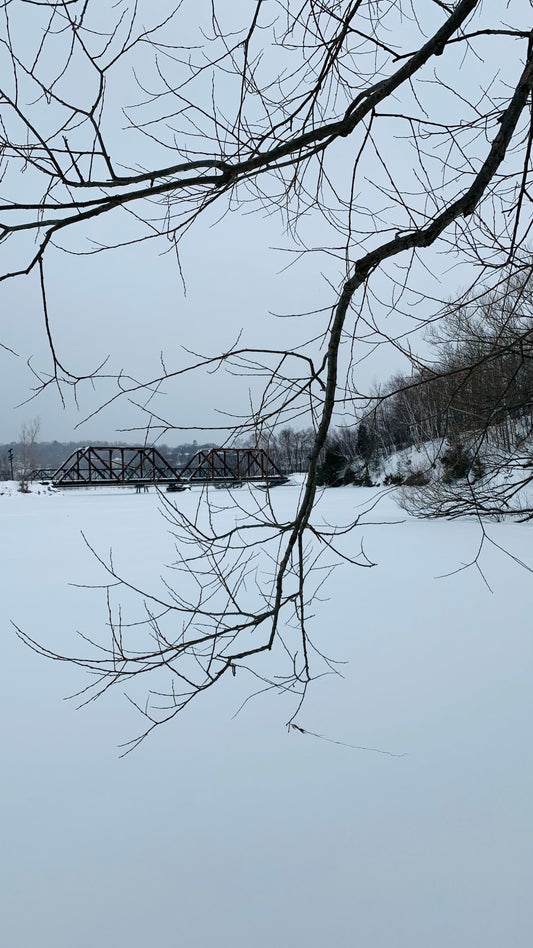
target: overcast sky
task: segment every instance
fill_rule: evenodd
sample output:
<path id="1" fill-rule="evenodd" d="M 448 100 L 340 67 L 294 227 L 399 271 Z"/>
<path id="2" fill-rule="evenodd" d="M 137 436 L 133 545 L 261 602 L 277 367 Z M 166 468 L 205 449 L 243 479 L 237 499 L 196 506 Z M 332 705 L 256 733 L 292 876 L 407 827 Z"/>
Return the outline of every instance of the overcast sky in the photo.
<path id="1" fill-rule="evenodd" d="M 292 247 L 279 220 L 260 211 L 254 216 L 236 213 L 213 225 L 206 215 L 185 239 L 180 253 L 185 290 L 175 257 L 164 239 L 126 247 L 96 256 L 75 257 L 52 251 L 46 270 L 50 315 L 58 355 L 74 374 L 89 374 L 108 358 L 103 371 L 115 376 L 121 371 L 141 381 L 161 376 L 161 354 L 168 370 L 194 361 L 183 349 L 209 356 L 225 351 L 240 338 L 240 346 L 284 347 L 317 334 L 328 315 L 283 318 L 333 304 L 334 296 L 327 278 L 339 283 L 341 270 L 338 264 L 312 256 L 285 270 L 292 255 L 279 248 Z M 98 439 L 142 440 L 142 434 L 124 433 L 120 429 L 145 425 L 148 417 L 124 397 L 89 421 L 83 419 L 117 391 L 114 383 L 81 384 L 76 392 L 79 405 L 74 404 L 73 391 L 64 386 L 65 409 L 54 386 L 24 405 L 37 383 L 30 369 L 49 371 L 50 357 L 42 317 L 38 272 L 0 285 L 1 308 L 4 315 L 3 341 L 13 352 L 1 350 L 0 393 L 5 410 L 1 416 L 0 441 L 17 440 L 21 422 L 39 415 L 41 422 L 40 440 Z M 259 392 L 258 383 L 220 371 L 216 375 L 200 372 L 164 386 L 160 397 L 149 405 L 175 425 L 189 430 L 164 435 L 169 444 L 202 436 L 195 427 L 228 426 L 233 420 L 222 413 L 246 414 L 250 409 L 249 391 Z M 398 352 L 379 353 L 357 370 L 363 389 L 405 364 Z M 113 240 L 113 218 L 105 220 L 106 239 Z M 208 431 L 206 436 L 215 440 L 225 434 Z M 366 355 L 368 347 L 362 346 L 357 356 Z M 143 394 L 131 397 L 144 404 Z"/>
<path id="2" fill-rule="evenodd" d="M 45 271 L 51 324 L 59 358 L 73 374 L 90 374 L 107 358 L 105 371 L 113 376 L 122 371 L 142 381 L 161 375 L 161 353 L 168 369 L 183 365 L 183 346 L 208 355 L 227 350 L 242 332 L 243 344 L 265 346 L 289 345 L 302 338 L 314 336 L 327 319 L 327 314 L 302 321 L 278 321 L 268 313 L 290 314 L 332 305 L 343 274 L 339 262 L 315 253 L 284 274 L 290 256 L 276 248 L 294 248 L 294 242 L 285 234 L 281 215 L 247 207 L 218 221 L 222 207 L 216 207 L 197 222 L 182 244 L 182 266 L 187 292 L 185 296 L 177 262 L 164 238 L 95 256 L 75 257 L 53 249 L 48 254 Z M 0 441 L 16 440 L 22 422 L 37 416 L 41 419 L 40 440 L 95 439 L 139 441 L 140 435 L 119 430 L 145 425 L 148 417 L 124 398 L 86 424 L 79 424 L 116 390 L 106 383 L 80 385 L 76 392 L 78 405 L 69 389 L 64 389 L 65 409 L 57 391 L 50 389 L 34 401 L 26 402 L 37 384 L 27 361 L 38 373 L 50 371 L 49 351 L 43 323 L 38 272 L 0 285 L 1 340 L 11 351 L 0 349 Z M 152 407 L 172 423 L 183 428 L 224 425 L 229 421 L 216 411 L 249 412 L 249 380 L 219 375 L 188 377 L 185 384 L 167 385 Z M 65 247 L 84 252 L 95 248 L 91 240 L 112 244 L 136 235 L 134 223 L 121 210 L 90 226 L 77 227 L 60 241 Z M 130 69 L 121 71 L 111 88 L 112 140 L 125 155 L 131 136 L 121 133 L 121 106 L 139 97 Z M 168 164 L 169 155 L 136 136 L 133 165 Z M 360 369 L 358 375 L 363 388 L 403 363 L 397 354 Z M 333 237 L 323 220 L 307 216 L 302 223 L 302 233 L 309 246 L 321 246 Z M 19 45 L 29 58 L 32 34 L 27 27 L 32 20 L 25 20 L 18 36 Z M 165 435 L 170 443 L 198 436 L 196 431 Z M 338 150 L 338 170 L 351 156 L 351 144 Z M 3 250 L 3 266 L 9 269 L 15 260 L 9 247 Z M 171 5 L 162 3 L 149 10 L 151 16 Z M 84 75 L 78 77 L 83 98 Z M 399 145 L 396 162 L 403 160 Z M 224 436 L 207 432 L 215 440 Z"/>
<path id="3" fill-rule="evenodd" d="M 284 268 L 293 257 L 278 248 L 298 248 L 284 230 L 281 214 L 247 204 L 219 220 L 223 205 L 208 211 L 187 234 L 181 246 L 181 264 L 186 286 L 186 296 L 177 263 L 164 237 L 98 255 L 76 256 L 52 248 L 47 256 L 45 273 L 51 326 L 59 359 L 73 374 L 88 375 L 105 362 L 104 373 L 145 381 L 161 375 L 161 356 L 167 369 L 174 370 L 193 360 L 181 347 L 209 356 L 225 351 L 240 337 L 243 345 L 266 347 L 291 345 L 317 335 L 327 322 L 328 312 L 298 320 L 280 320 L 269 313 L 291 314 L 334 305 L 343 276 L 341 263 L 329 255 L 313 253 L 286 272 Z M 41 420 L 40 440 L 94 439 L 140 441 L 149 416 L 125 396 L 87 422 L 83 420 L 117 391 L 111 382 L 83 383 L 75 391 L 64 388 L 65 408 L 54 387 L 28 403 L 37 382 L 31 368 L 46 374 L 50 369 L 50 357 L 43 323 L 38 273 L 0 284 L 1 341 L 6 348 L 0 349 L 0 443 L 17 439 L 21 423 L 38 416 Z M 212 430 L 232 423 L 225 412 L 243 416 L 256 406 L 259 388 L 248 379 L 219 374 L 199 373 L 163 387 L 161 393 L 150 401 L 150 409 L 183 430 L 163 434 L 169 443 L 203 437 L 200 427 L 208 428 L 204 438 L 222 441 L 226 433 Z M 143 67 L 144 60 L 132 61 L 109 84 L 109 116 L 105 121 L 110 140 L 122 159 L 137 167 L 166 166 L 170 151 L 123 129 L 122 105 L 140 99 L 131 66 Z M 387 158 L 396 175 L 410 175 L 414 155 L 397 128 L 391 138 L 378 141 L 378 152 L 363 167 L 362 180 L 369 193 L 357 194 L 357 206 L 374 199 L 376 209 L 385 203 L 373 182 L 387 177 L 381 159 Z M 80 225 L 60 238 L 64 248 L 85 254 L 99 243 L 112 244 L 137 237 L 139 228 L 124 211 L 117 211 L 88 226 Z M 425 255 L 425 265 L 414 276 L 418 291 L 439 299 L 451 298 L 469 281 L 468 269 L 458 267 L 453 253 L 438 251 Z M 355 383 L 362 393 L 406 364 L 399 352 L 383 347 L 356 368 Z M 503 40 L 497 70 L 491 65 L 497 46 L 491 45 L 491 60 L 472 57 L 468 66 L 470 80 L 498 71 L 500 79 L 516 79 L 518 44 Z M 379 274 L 372 279 L 374 315 L 385 332 L 395 336 L 410 327 L 400 312 L 387 316 L 391 292 Z M 340 240 L 322 218 L 308 212 L 300 223 L 302 238 L 310 248 L 334 244 Z M 28 59 L 41 34 L 30 27 L 38 13 L 25 5 L 23 19 L 13 25 L 14 42 Z M 334 153 L 332 171 L 341 179 L 348 175 L 353 155 L 352 141 L 340 141 Z M 443 120 L 450 105 L 441 88 L 428 84 L 428 93 Z M 182 31 L 198 23 L 198 7 L 183 8 L 180 18 L 179 41 L 186 41 Z M 423 10 L 427 31 L 442 21 L 442 9 L 430 4 Z M 233 87 L 223 77 L 216 88 L 224 106 L 231 110 Z M 142 9 L 148 23 L 173 5 L 165 0 Z M 505 9 L 508 21 L 530 7 L 524 0 L 516 0 Z M 463 54 L 456 46 L 441 59 L 456 69 Z M 472 107 L 451 95 L 457 121 Z M 15 263 L 12 249 L 3 247 L 2 266 L 8 269 Z M 369 345 L 358 342 L 353 354 L 356 362 L 369 354 Z M 84 100 L 86 76 L 80 71 L 77 92 Z M 235 17 L 250 9 L 247 3 L 230 7 Z M 424 346 L 421 338 L 412 338 L 414 350 Z M 409 42 L 409 20 L 400 23 Z M 414 299 L 405 298 L 402 305 L 409 311 Z M 416 316 L 431 314 L 432 303 Z M 142 407 L 146 394 L 133 397 Z M 286 51 L 274 51 L 281 64 Z M 376 220 L 370 216 L 368 226 L 371 232 Z M 172 25 L 168 37 L 177 36 Z"/>

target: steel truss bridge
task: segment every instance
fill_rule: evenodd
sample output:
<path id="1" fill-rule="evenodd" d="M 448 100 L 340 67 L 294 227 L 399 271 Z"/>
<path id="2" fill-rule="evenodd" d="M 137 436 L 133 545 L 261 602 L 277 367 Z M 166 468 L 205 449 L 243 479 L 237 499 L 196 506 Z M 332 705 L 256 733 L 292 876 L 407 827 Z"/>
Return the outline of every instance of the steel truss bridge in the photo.
<path id="1" fill-rule="evenodd" d="M 284 481 L 285 477 L 282 472 L 265 450 L 257 448 L 217 448 L 215 449 L 199 451 L 180 472 L 180 481 L 191 484 L 198 483 L 213 483 L 217 485 L 233 484 L 245 481 L 255 481 L 271 483 Z"/>
<path id="2" fill-rule="evenodd" d="M 148 483 L 170 483 L 179 478 L 178 473 L 160 453 L 155 447 L 90 446 L 75 451 L 55 472 L 52 478 L 53 486 L 58 487 L 99 486 L 135 486 Z"/>
<path id="3" fill-rule="evenodd" d="M 51 480 L 55 473 L 56 468 L 41 468 L 39 469 L 35 469 L 31 471 L 28 477 L 29 481 L 42 480 Z"/>
<path id="4" fill-rule="evenodd" d="M 151 484 L 166 484 L 178 490 L 194 485 L 213 484 L 217 486 L 237 486 L 246 481 L 256 481 L 268 486 L 284 483 L 286 479 L 279 468 L 263 449 L 253 448 L 221 448 L 198 452 L 182 470 L 175 469 L 156 448 L 139 446 L 90 446 L 75 451 L 53 474 L 51 479 L 54 487 L 129 486 L 141 487 Z"/>

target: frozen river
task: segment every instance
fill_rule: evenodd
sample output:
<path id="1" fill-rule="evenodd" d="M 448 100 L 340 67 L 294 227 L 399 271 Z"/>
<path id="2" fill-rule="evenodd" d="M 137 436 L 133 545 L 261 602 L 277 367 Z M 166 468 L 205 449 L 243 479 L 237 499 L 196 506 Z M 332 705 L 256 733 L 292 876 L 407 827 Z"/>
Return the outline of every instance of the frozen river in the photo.
<path id="1" fill-rule="evenodd" d="M 102 490 L 0 495 L 3 660 L 1 674 L 2 759 L 2 943 L 8 948 L 111 948 L 169 944 L 186 948 L 300 946 L 307 948 L 449 948 L 453 946 L 529 946 L 532 861 L 533 581 L 517 560 L 533 565 L 533 525 L 491 524 L 479 565 L 460 569 L 475 558 L 482 534 L 475 521 L 434 522 L 411 520 L 388 495 L 343 544 L 344 552 L 357 552 L 362 542 L 373 569 L 339 566 L 321 591 L 310 629 L 343 673 L 316 680 L 296 721 L 305 729 L 338 741 L 406 755 L 398 758 L 336 745 L 286 728 L 291 698 L 268 692 L 232 716 L 254 684 L 238 676 L 207 695 L 123 760 L 116 747 L 139 730 L 138 715 L 119 690 L 80 711 L 62 698 L 87 683 L 79 670 L 35 656 L 16 638 L 10 619 L 44 644 L 72 653 L 82 650 L 76 632 L 101 640 L 107 620 L 103 592 L 78 587 L 102 582 L 102 572 L 80 534 L 105 557 L 112 546 L 115 564 L 129 579 L 155 588 L 176 556 L 157 494 Z M 318 507 L 317 522 L 349 521 L 373 492 L 363 489 L 326 490 Z M 281 519 L 290 517 L 299 488 L 283 487 L 272 494 Z M 190 513 L 201 500 L 197 491 L 173 499 Z M 230 496 L 220 491 L 215 499 L 235 521 Z"/>

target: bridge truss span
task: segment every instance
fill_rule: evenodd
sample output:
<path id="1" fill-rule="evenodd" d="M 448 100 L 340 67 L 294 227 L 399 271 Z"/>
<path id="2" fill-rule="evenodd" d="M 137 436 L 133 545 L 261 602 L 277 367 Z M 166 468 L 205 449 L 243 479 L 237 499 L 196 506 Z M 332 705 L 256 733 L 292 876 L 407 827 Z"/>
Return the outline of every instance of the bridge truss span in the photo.
<path id="1" fill-rule="evenodd" d="M 252 481 L 271 483 L 280 483 L 286 480 L 283 473 L 266 451 L 260 448 L 217 448 L 199 451 L 180 472 L 180 480 L 192 484 L 197 483 L 232 484 Z"/>
<path id="2" fill-rule="evenodd" d="M 90 446 L 75 451 L 54 473 L 52 480 L 55 487 L 105 486 L 133 486 L 150 483 L 170 483 L 179 480 L 179 474 L 161 454 L 156 448 L 140 446 Z"/>

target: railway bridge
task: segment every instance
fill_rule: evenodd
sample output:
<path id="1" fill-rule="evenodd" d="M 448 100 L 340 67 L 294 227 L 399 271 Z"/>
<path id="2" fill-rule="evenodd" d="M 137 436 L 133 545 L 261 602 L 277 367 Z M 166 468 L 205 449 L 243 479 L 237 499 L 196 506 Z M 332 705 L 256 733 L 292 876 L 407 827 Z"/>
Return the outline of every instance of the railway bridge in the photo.
<path id="1" fill-rule="evenodd" d="M 282 471 L 262 448 L 217 448 L 199 451 L 184 467 L 178 470 L 154 447 L 136 446 L 107 446 L 90 446 L 76 450 L 53 474 L 51 478 L 53 485 L 58 488 L 104 486 L 145 486 L 149 484 L 165 484 L 177 490 L 194 485 L 212 484 L 216 486 L 236 486 L 245 482 L 258 482 L 268 486 L 284 483 L 286 479 Z"/>

